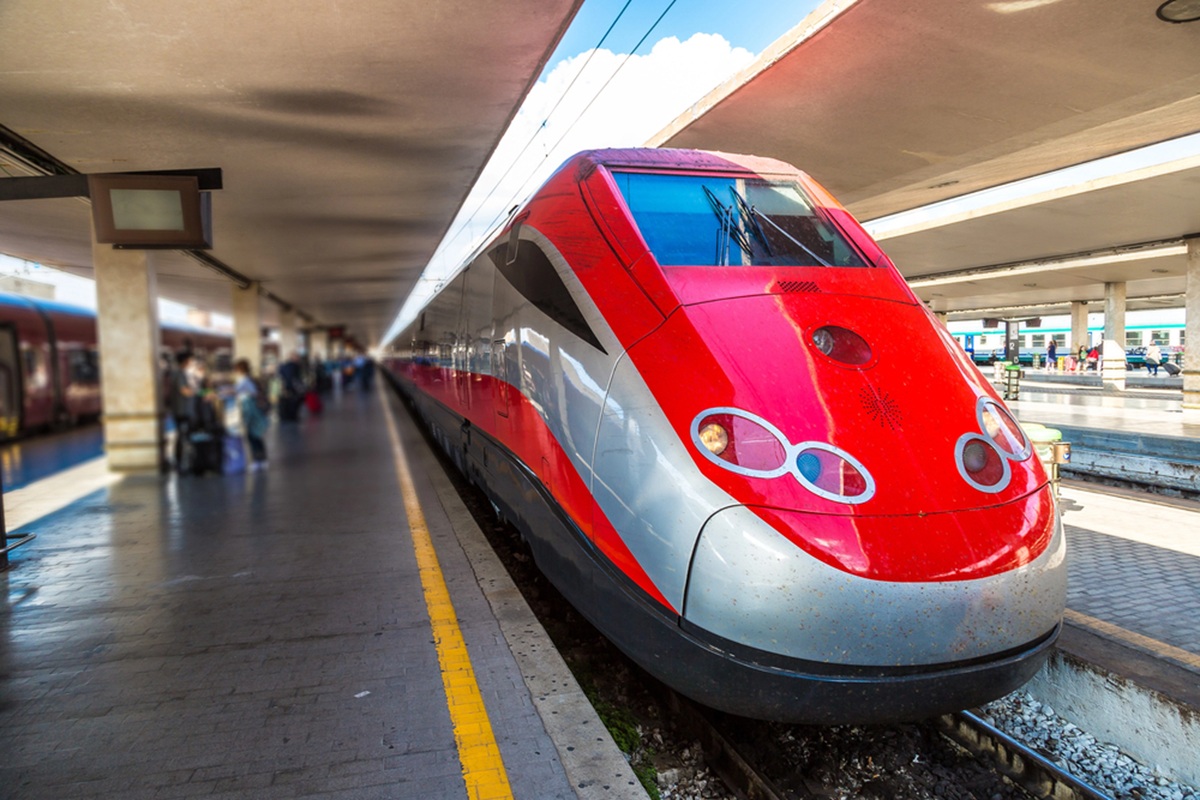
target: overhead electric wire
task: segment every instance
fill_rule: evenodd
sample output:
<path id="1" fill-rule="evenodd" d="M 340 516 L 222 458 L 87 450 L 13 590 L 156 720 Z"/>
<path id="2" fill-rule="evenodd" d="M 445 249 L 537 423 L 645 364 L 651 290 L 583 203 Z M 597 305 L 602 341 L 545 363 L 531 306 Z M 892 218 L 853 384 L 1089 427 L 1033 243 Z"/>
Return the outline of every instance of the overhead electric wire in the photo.
<path id="1" fill-rule="evenodd" d="M 600 96 L 636 53 L 638 49 L 658 26 L 666 15 L 679 0 L 671 0 L 655 21 L 646 31 L 601 87 L 594 93 L 592 97 L 559 138 L 546 152 L 542 162 L 561 144 Z M 504 215 L 505 211 L 523 190 L 526 184 L 542 166 L 540 162 L 529 174 L 519 187 L 501 207 L 501 212 L 496 215 L 488 226 L 489 233 Z"/>
<path id="2" fill-rule="evenodd" d="M 544 131 L 549 120 L 569 94 L 571 90 L 587 68 L 591 61 L 634 0 L 626 0 L 625 4 L 597 43 L 589 52 L 583 64 L 560 95 L 552 108 L 546 114 L 540 124 L 530 136 L 522 147 L 520 151 L 511 161 L 503 174 L 498 178 L 490 191 L 478 205 L 477 208 L 483 208 L 501 185 L 540 134 Z M 473 214 L 459 230 L 459 232 L 465 229 L 474 216 Z"/>
<path id="3" fill-rule="evenodd" d="M 478 213 L 494 195 L 536 139 L 545 129 L 550 118 L 566 98 L 596 53 L 607 39 L 632 2 L 628 0 L 598 42 L 591 50 L 585 62 L 538 127 L 530 136 L 520 151 L 512 160 L 505 171 L 482 201 L 478 203 L 475 210 L 446 243 L 447 246 L 455 241 L 470 225 Z M 678 0 L 672 0 L 646 31 L 605 82 L 595 93 L 584 108 L 575 118 L 561 137 L 547 150 L 542 162 L 558 147 L 569 133 L 650 35 Z M 499 221 L 505 216 L 513 201 L 522 191 L 524 186 L 543 164 L 539 163 L 504 204 L 494 218 L 487 224 L 484 239 L 493 231 Z"/>

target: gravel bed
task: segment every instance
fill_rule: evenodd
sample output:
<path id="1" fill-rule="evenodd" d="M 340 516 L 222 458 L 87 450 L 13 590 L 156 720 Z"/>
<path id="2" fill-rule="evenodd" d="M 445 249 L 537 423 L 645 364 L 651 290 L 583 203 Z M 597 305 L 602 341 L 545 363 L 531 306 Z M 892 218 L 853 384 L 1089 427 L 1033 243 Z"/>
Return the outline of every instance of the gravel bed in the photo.
<path id="1" fill-rule="evenodd" d="M 1036 700 L 1028 692 L 1018 691 L 983 707 L 979 713 L 982 718 L 1065 768 L 1078 778 L 1118 799 L 1129 798 L 1140 800 L 1200 800 L 1200 792 L 1196 788 L 1177 783 L 1137 762 L 1112 745 L 1100 742 L 1093 736 L 1055 714 L 1052 708 Z"/>

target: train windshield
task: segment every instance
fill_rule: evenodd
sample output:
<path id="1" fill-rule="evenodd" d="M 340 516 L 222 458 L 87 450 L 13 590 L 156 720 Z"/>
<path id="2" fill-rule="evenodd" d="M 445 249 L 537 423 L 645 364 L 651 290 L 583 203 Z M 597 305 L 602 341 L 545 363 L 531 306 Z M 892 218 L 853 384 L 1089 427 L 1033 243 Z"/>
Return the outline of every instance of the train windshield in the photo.
<path id="1" fill-rule="evenodd" d="M 718 175 L 679 175 L 614 171 L 612 175 L 651 251 L 660 265 L 865 267 L 869 265 L 843 234 L 822 215 L 796 182 Z"/>

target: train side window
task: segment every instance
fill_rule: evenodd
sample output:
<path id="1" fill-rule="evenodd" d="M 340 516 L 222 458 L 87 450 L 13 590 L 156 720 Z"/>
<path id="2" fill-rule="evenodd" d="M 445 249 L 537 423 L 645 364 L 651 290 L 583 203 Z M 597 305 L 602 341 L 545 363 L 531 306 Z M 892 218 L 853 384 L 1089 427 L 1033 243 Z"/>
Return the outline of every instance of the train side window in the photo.
<path id="1" fill-rule="evenodd" d="M 87 350 L 71 350 L 68 356 L 68 368 L 71 383 L 92 384 L 99 383 L 100 377 L 99 373 L 98 352 Z"/>
<path id="2" fill-rule="evenodd" d="M 48 384 L 48 376 L 44 365 L 45 361 L 40 350 L 31 347 L 23 349 L 22 355 L 24 364 L 26 386 L 33 390 L 44 389 Z"/>
<path id="3" fill-rule="evenodd" d="M 496 246 L 488 253 L 498 270 L 514 289 L 545 314 L 601 352 L 606 352 L 546 254 L 534 241 L 520 240 L 517 245 L 515 259 L 508 261 L 508 246 Z"/>

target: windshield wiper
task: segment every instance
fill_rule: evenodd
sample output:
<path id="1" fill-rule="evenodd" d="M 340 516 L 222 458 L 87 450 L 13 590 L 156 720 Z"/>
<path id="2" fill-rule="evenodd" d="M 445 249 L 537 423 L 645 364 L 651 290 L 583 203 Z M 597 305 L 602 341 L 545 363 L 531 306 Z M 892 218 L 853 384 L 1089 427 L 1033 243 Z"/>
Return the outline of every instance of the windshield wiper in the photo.
<path id="1" fill-rule="evenodd" d="M 706 185 L 701 185 L 720 224 L 717 243 L 717 256 L 715 260 L 719 266 L 729 266 L 729 244 L 732 239 L 740 249 L 747 253 L 751 252 L 750 244 L 742 230 L 738 227 L 733 207 L 726 207 Z"/>
<path id="2" fill-rule="evenodd" d="M 748 220 L 750 229 L 754 236 L 762 245 L 768 257 L 773 257 L 774 253 L 769 240 L 758 221 L 756 209 L 750 205 L 737 189 L 731 186 L 730 190 L 744 218 Z"/>
<path id="3" fill-rule="evenodd" d="M 752 219 L 760 219 L 766 222 L 790 241 L 797 246 L 823 266 L 828 267 L 834 266 L 822 258 L 811 249 L 793 236 L 781 227 L 769 216 L 763 212 L 759 211 L 756 207 L 747 205 L 745 200 L 734 190 L 733 191 L 739 202 L 747 210 Z"/>

